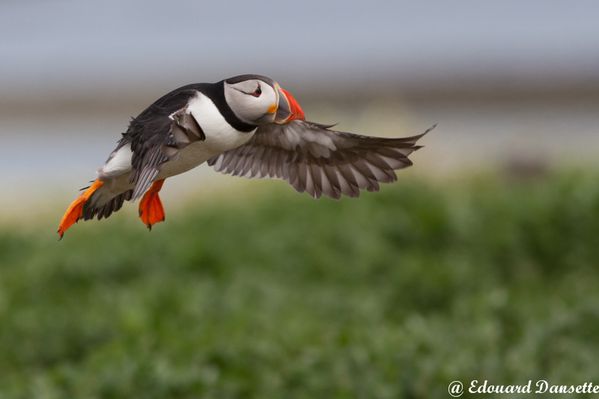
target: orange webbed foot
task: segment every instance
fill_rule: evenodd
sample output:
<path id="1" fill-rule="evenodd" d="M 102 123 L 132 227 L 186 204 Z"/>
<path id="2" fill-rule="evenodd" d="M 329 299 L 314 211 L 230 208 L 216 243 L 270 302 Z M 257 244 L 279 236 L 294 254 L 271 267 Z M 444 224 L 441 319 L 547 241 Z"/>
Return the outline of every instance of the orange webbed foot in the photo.
<path id="1" fill-rule="evenodd" d="M 63 238 L 65 231 L 69 228 L 75 223 L 82 218 L 83 214 L 83 208 L 85 204 L 93 194 L 96 191 L 103 185 L 103 182 L 97 179 L 91 186 L 71 203 L 65 212 L 59 224 L 58 231 L 57 231 L 61 239 Z"/>
<path id="2" fill-rule="evenodd" d="M 161 189 L 165 179 L 155 181 L 144 195 L 140 202 L 139 209 L 139 215 L 141 220 L 148 228 L 150 231 L 154 224 L 161 222 L 165 220 L 165 215 L 162 203 L 159 196 L 159 192 Z"/>

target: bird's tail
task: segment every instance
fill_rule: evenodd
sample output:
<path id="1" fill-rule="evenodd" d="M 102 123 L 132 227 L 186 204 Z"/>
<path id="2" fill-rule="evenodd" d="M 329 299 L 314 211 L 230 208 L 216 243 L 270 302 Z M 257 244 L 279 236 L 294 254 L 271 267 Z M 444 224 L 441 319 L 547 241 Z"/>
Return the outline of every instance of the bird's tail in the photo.
<path id="1" fill-rule="evenodd" d="M 97 179 L 90 186 L 83 189 L 84 191 L 68 207 L 60 222 L 58 229 L 58 233 L 61 239 L 66 230 L 79 220 L 89 220 L 97 217 L 98 220 L 109 217 L 112 213 L 118 211 L 123 205 L 124 201 L 131 199 L 132 190 L 115 195 L 106 188 L 101 180 Z"/>

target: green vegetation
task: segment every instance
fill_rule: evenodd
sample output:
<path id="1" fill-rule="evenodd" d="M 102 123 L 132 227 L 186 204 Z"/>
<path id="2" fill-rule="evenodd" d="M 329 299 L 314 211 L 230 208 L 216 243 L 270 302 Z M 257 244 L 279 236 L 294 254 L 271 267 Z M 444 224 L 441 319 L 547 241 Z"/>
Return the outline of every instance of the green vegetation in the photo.
<path id="1" fill-rule="evenodd" d="M 106 222 L 78 224 L 59 243 L 53 231 L 17 232 L 0 229 L 0 398 L 10 398 L 447 398 L 447 383 L 453 380 L 487 379 L 496 384 L 521 383 L 541 377 L 555 384 L 599 383 L 599 181 L 598 176 L 571 173 L 522 182 L 487 177 L 442 183 L 403 181 L 356 200 L 315 200 L 297 195 L 280 183 L 253 183 L 275 188 L 244 203 L 212 203 L 168 213 L 168 222 L 147 233 L 141 224 L 121 215 Z"/>

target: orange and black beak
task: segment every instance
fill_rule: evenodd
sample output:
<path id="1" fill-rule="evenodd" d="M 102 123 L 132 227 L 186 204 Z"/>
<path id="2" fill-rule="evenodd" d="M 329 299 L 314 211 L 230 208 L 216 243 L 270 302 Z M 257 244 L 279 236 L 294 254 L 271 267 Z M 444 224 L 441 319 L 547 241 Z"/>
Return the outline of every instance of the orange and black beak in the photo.
<path id="1" fill-rule="evenodd" d="M 292 94 L 282 88 L 277 84 L 275 84 L 275 88 L 278 93 L 278 105 L 276 113 L 274 122 L 278 124 L 285 124 L 293 120 L 299 119 L 300 120 L 304 120 L 305 116 L 303 111 L 299 104 Z"/>

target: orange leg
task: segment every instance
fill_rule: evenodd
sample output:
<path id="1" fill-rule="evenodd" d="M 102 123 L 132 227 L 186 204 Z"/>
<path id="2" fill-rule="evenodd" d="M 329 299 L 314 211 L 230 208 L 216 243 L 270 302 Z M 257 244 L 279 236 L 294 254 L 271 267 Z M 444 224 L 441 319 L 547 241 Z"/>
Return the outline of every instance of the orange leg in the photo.
<path id="1" fill-rule="evenodd" d="M 58 229 L 58 233 L 61 240 L 66 230 L 80 219 L 82 218 L 83 214 L 83 206 L 89 199 L 93 194 L 96 191 L 103 185 L 103 182 L 99 180 L 95 180 L 93 184 L 84 192 L 76 199 L 73 201 L 67 209 L 60 222 Z"/>
<path id="2" fill-rule="evenodd" d="M 144 195 L 139 205 L 139 216 L 143 223 L 151 230 L 153 224 L 161 222 L 165 220 L 165 213 L 159 196 L 159 192 L 161 189 L 165 179 L 160 180 L 154 181 L 152 185 Z"/>

